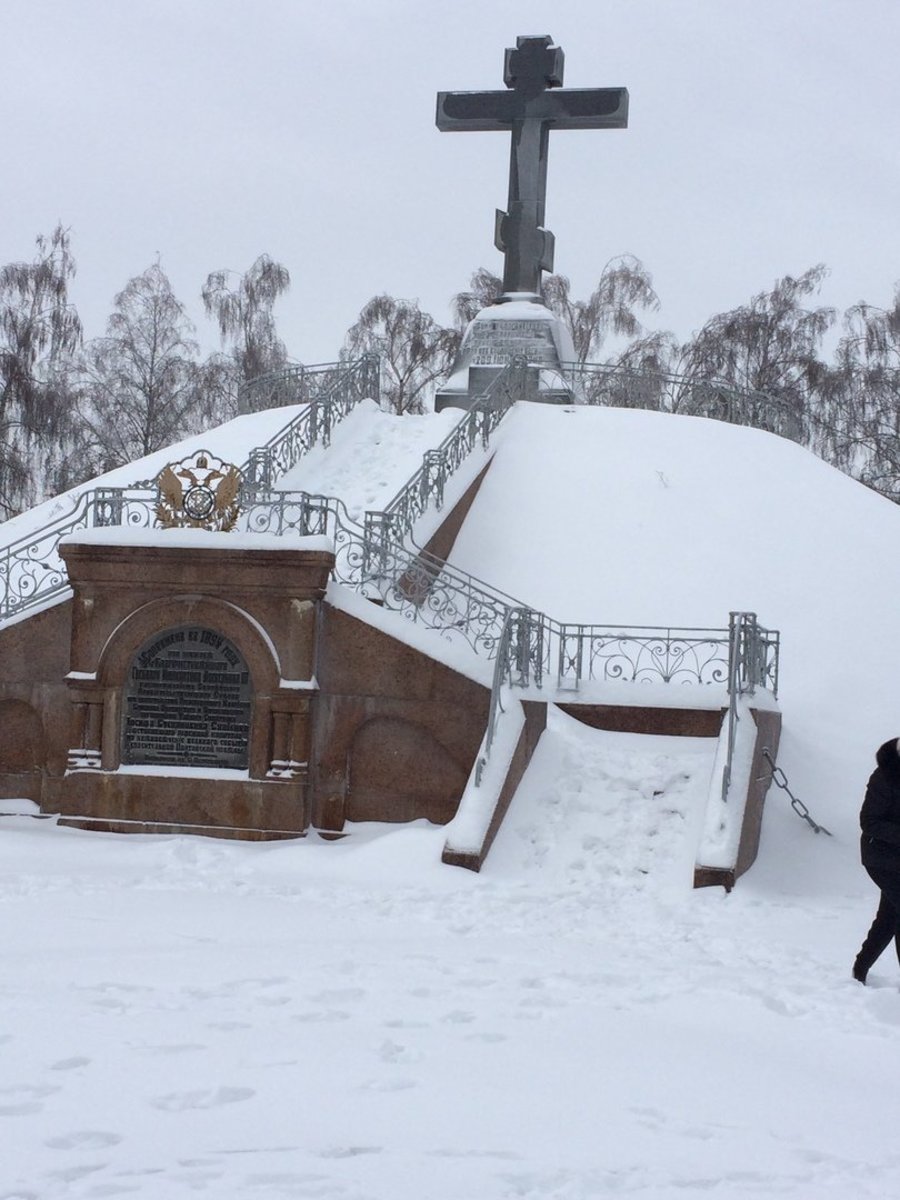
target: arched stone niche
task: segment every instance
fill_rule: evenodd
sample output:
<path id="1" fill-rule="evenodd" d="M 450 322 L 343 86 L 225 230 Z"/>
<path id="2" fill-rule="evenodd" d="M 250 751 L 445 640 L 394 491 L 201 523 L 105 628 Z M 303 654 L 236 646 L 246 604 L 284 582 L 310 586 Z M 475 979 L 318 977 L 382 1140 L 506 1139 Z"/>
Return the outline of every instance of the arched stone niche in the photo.
<path id="1" fill-rule="evenodd" d="M 121 763 L 128 765 L 173 766 L 237 769 L 248 768 L 251 724 L 252 682 L 249 667 L 238 647 L 222 633 L 203 625 L 185 625 L 164 630 L 145 640 L 132 659 L 123 683 L 121 741 Z"/>
<path id="2" fill-rule="evenodd" d="M 11 699 L 0 701 L 0 772 L 14 774 L 38 772 L 44 764 L 44 732 L 40 716 L 30 704 L 20 700 Z"/>
<path id="3" fill-rule="evenodd" d="M 445 824 L 454 816 L 467 780 L 467 772 L 427 728 L 405 719 L 390 717 L 378 717 L 365 722 L 354 735 L 349 754 L 349 785 L 344 818 L 353 821 L 408 821 L 424 818 L 436 824 Z"/>

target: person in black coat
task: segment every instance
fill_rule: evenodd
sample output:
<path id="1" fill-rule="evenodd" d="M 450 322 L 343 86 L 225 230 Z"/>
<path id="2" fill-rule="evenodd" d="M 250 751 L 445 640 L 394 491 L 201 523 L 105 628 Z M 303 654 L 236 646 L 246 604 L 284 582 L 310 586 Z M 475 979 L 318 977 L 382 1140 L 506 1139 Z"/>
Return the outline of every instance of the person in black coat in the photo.
<path id="1" fill-rule="evenodd" d="M 900 961 L 900 739 L 885 742 L 876 753 L 877 767 L 870 777 L 860 815 L 862 864 L 882 894 L 874 921 L 853 964 L 853 978 L 865 984 L 868 970 L 893 939 Z"/>

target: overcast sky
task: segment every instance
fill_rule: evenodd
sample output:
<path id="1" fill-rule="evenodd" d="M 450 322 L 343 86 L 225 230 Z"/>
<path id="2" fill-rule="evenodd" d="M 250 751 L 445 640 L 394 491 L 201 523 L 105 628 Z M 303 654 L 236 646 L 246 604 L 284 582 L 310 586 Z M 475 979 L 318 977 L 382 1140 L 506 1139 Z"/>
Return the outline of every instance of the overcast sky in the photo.
<path id="1" fill-rule="evenodd" d="M 785 273 L 797 273 L 822 260 L 832 269 L 821 300 L 842 309 L 861 299 L 887 305 L 900 275 L 900 2 L 894 0 L 256 0 L 0 0 L 4 166 L 0 191 L 0 262 L 31 258 L 35 236 L 61 220 L 70 227 L 78 271 L 74 292 L 89 337 L 102 332 L 115 293 L 158 255 L 208 348 L 216 343 L 198 296 L 207 273 L 221 267 L 243 271 L 264 251 L 289 266 L 293 288 L 277 312 L 290 355 L 308 363 L 332 359 L 362 304 L 379 291 L 416 299 L 440 321 L 449 321 L 449 300 L 480 264 L 501 273 L 501 258 L 492 245 L 494 208 L 506 206 L 508 134 L 439 134 L 434 123 L 436 91 L 501 88 L 503 51 L 520 34 L 550 34 L 565 51 L 567 87 L 627 86 L 631 119 L 625 131 L 562 131 L 551 135 L 547 223 L 556 235 L 556 269 L 571 277 L 576 294 L 588 294 L 610 256 L 635 253 L 651 271 L 663 308 L 651 323 L 686 337 L 713 313 L 738 305 Z"/>

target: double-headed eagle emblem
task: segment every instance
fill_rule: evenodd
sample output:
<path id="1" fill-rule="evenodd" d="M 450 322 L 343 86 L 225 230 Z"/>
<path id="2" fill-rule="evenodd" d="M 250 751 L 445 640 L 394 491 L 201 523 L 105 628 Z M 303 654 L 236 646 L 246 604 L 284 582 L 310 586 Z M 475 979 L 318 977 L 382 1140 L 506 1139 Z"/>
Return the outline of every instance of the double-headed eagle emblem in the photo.
<path id="1" fill-rule="evenodd" d="M 201 450 L 176 463 L 168 464 L 157 477 L 158 498 L 156 506 L 156 514 L 159 525 L 165 528 L 188 527 L 217 531 L 229 531 L 235 526 L 240 510 L 241 473 L 235 465 L 221 460 L 207 451 Z"/>

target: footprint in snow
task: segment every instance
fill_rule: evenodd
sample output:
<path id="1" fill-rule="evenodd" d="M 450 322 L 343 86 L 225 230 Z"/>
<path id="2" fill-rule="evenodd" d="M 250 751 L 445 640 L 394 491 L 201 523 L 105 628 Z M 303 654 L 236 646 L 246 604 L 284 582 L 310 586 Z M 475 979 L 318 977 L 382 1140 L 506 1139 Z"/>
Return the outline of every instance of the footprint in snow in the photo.
<path id="1" fill-rule="evenodd" d="M 392 1092 L 410 1089 L 418 1086 L 417 1081 L 409 1078 L 398 1078 L 389 1080 L 381 1079 L 369 1080 L 360 1085 L 360 1090 L 364 1091 L 385 1092 Z"/>
<path id="2" fill-rule="evenodd" d="M 341 989 L 328 989 L 309 997 L 309 999 L 315 1002 L 324 1004 L 338 1002 L 344 1002 L 363 999 L 367 994 L 365 989 L 353 987 Z"/>
<path id="3" fill-rule="evenodd" d="M 319 1157 L 327 1159 L 341 1159 L 367 1155 L 379 1154 L 383 1152 L 383 1146 L 349 1146 L 345 1147 L 337 1147 L 319 1151 Z"/>
<path id="4" fill-rule="evenodd" d="M 171 1093 L 150 1099 L 152 1107 L 171 1112 L 180 1112 L 188 1110 L 209 1109 L 228 1104 L 246 1101 L 255 1095 L 255 1089 L 243 1087 L 221 1087 L 210 1089 Z"/>
<path id="5" fill-rule="evenodd" d="M 43 1102 L 47 1097 L 60 1090 L 58 1087 L 46 1086 L 15 1085 L 7 1087 L 0 1088 L 0 1116 L 12 1116 L 31 1115 L 42 1111 L 44 1106 Z"/>
<path id="6" fill-rule="evenodd" d="M 379 1048 L 379 1056 L 382 1061 L 388 1063 L 411 1063 L 421 1061 L 423 1056 L 420 1051 L 412 1051 L 403 1045 L 395 1042 L 390 1039 L 386 1039 Z"/>
<path id="7" fill-rule="evenodd" d="M 314 1011 L 297 1014 L 293 1014 L 290 1019 L 294 1021 L 308 1023 L 332 1023 L 344 1021 L 350 1019 L 350 1014 L 341 1010 L 331 1010 L 327 1011 Z"/>
<path id="8" fill-rule="evenodd" d="M 176 1054 L 204 1050 L 208 1048 L 204 1043 L 175 1043 L 173 1044 L 147 1044 L 137 1047 L 138 1051 L 150 1053 L 154 1055 L 161 1054 Z"/>
<path id="9" fill-rule="evenodd" d="M 48 1172 L 48 1178 L 57 1179 L 65 1183 L 73 1183 L 84 1177 L 105 1169 L 109 1164 L 104 1162 L 72 1166 Z"/>
<path id="10" fill-rule="evenodd" d="M 471 1012 L 462 1010 L 454 1010 L 447 1013 L 440 1018 L 442 1023 L 459 1024 L 466 1024 L 475 1021 L 475 1014 Z"/>
<path id="11" fill-rule="evenodd" d="M 92 1131 L 77 1131 L 47 1139 L 43 1144 L 49 1148 L 62 1150 L 77 1149 L 98 1149 L 107 1148 L 121 1143 L 123 1139 L 120 1135 L 105 1131 Z"/>

